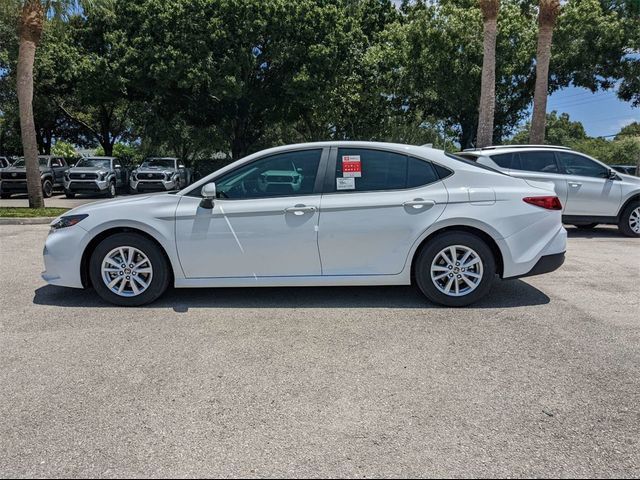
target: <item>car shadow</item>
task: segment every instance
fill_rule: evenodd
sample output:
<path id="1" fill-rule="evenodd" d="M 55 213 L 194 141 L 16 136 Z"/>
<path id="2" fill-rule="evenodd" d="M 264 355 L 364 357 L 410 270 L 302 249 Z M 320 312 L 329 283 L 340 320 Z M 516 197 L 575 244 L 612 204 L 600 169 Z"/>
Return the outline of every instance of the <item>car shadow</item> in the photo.
<path id="1" fill-rule="evenodd" d="M 414 286 L 387 286 L 385 287 L 286 287 L 181 289 L 170 289 L 158 300 L 152 304 L 141 308 L 170 308 L 179 313 L 183 313 L 192 308 L 292 308 L 405 308 L 410 309 L 443 308 L 430 302 Z M 542 305 L 550 303 L 549 297 L 536 288 L 521 280 L 497 281 L 488 297 L 473 305 L 472 308 L 507 308 Z M 33 302 L 40 305 L 67 307 L 115 308 L 104 301 L 91 289 L 83 290 L 47 285 L 36 290 Z"/>
<path id="2" fill-rule="evenodd" d="M 575 227 L 565 226 L 569 238 L 588 238 L 586 239 L 595 238 L 626 238 L 616 227 L 610 226 L 606 226 L 596 227 L 592 229 L 580 229 Z"/>

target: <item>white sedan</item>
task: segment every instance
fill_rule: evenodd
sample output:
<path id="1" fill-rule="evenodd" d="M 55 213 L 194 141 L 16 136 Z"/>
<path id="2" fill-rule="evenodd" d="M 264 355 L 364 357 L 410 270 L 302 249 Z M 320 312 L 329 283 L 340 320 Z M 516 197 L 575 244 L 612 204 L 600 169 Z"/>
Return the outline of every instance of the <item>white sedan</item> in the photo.
<path id="1" fill-rule="evenodd" d="M 561 223 L 561 205 L 552 184 L 522 180 L 440 151 L 424 147 L 370 142 L 325 142 L 285 146 L 262 151 L 230 164 L 178 193 L 150 195 L 95 203 L 76 208 L 53 222 L 43 251 L 46 270 L 42 276 L 50 284 L 79 288 L 93 287 L 102 298 L 118 305 L 139 306 L 156 300 L 172 282 L 176 287 L 323 286 L 330 285 L 417 285 L 430 301 L 449 306 L 465 306 L 486 296 L 496 276 L 507 279 L 550 272 L 563 264 L 567 234 Z"/>

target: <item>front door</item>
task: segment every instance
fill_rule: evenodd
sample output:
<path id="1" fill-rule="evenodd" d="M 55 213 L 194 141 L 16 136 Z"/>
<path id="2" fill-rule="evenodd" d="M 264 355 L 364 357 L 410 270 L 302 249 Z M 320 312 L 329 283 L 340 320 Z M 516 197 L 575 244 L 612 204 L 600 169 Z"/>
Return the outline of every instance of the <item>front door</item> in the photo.
<path id="1" fill-rule="evenodd" d="M 566 176 L 568 188 L 568 197 L 564 213 L 565 215 L 592 216 L 616 216 L 621 203 L 622 196 L 620 182 L 609 178 L 610 169 L 584 156 L 568 152 L 557 152 L 558 162 Z"/>
<path id="2" fill-rule="evenodd" d="M 185 276 L 189 278 L 295 276 L 321 275 L 321 271 L 317 240 L 317 231 L 320 202 L 319 186 L 316 181 L 323 150 L 313 149 L 276 154 L 253 161 L 215 179 L 218 197 L 212 209 L 201 208 L 199 192 L 193 192 L 181 198 L 176 213 L 176 239 L 179 257 Z"/>
<path id="3" fill-rule="evenodd" d="M 403 270 L 411 248 L 421 234 L 438 219 L 444 210 L 449 195 L 430 162 L 398 153 L 364 148 L 339 148 L 333 155 L 326 185 L 326 193 L 322 196 L 318 241 L 322 263 L 322 275 L 389 275 L 398 274 Z"/>

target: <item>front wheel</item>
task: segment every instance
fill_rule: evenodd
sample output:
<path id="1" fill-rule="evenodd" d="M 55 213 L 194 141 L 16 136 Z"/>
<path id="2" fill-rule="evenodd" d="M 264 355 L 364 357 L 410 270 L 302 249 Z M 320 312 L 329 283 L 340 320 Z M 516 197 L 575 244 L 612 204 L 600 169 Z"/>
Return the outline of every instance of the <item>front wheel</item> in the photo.
<path id="1" fill-rule="evenodd" d="M 105 194 L 107 198 L 113 198 L 116 196 L 117 192 L 116 186 L 115 182 L 109 182 L 109 183 L 106 194 Z"/>
<path id="2" fill-rule="evenodd" d="M 489 291 L 495 279 L 496 265 L 494 256 L 488 245 L 481 239 L 475 235 L 464 232 L 447 232 L 436 237 L 428 242 L 419 253 L 415 265 L 415 278 L 419 288 L 428 299 L 435 303 L 447 306 L 458 307 L 466 306 L 483 298 Z"/>
<path id="3" fill-rule="evenodd" d="M 164 254 L 156 243 L 140 234 L 132 233 L 117 233 L 100 242 L 92 254 L 89 267 L 89 272 L 92 285 L 98 294 L 105 300 L 116 305 L 129 306 L 139 306 L 152 302 L 162 295 L 168 286 L 170 278 L 170 267 Z"/>
<path id="4" fill-rule="evenodd" d="M 53 185 L 51 181 L 47 179 L 43 181 L 42 186 L 43 197 L 46 198 L 50 198 L 53 194 Z"/>
<path id="5" fill-rule="evenodd" d="M 631 237 L 640 237 L 640 202 L 633 202 L 625 208 L 620 217 L 618 224 L 619 230 L 625 235 Z"/>

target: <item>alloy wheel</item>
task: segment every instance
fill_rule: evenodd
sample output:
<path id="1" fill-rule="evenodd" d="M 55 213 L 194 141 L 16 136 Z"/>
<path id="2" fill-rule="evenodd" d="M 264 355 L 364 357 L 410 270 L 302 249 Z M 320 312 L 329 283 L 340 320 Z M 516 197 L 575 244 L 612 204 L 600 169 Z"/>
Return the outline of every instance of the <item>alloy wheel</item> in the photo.
<path id="1" fill-rule="evenodd" d="M 454 245 L 445 248 L 436 255 L 432 263 L 430 271 L 431 279 L 438 290 L 449 296 L 458 297 L 466 295 L 475 290 L 480 284 L 483 278 L 483 264 L 481 259 L 477 252 L 470 248 L 462 245 Z"/>
<path id="2" fill-rule="evenodd" d="M 153 275 L 153 267 L 147 255 L 140 250 L 136 248 L 128 246 L 116 247 L 108 253 L 104 258 L 101 265 L 101 272 L 102 280 L 109 290 L 118 295 L 124 297 L 133 297 L 141 294 L 148 289 L 151 283 Z"/>
<path id="3" fill-rule="evenodd" d="M 632 210 L 629 216 L 629 226 L 634 233 L 639 234 L 640 234 L 640 206 Z"/>

